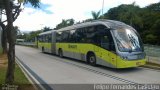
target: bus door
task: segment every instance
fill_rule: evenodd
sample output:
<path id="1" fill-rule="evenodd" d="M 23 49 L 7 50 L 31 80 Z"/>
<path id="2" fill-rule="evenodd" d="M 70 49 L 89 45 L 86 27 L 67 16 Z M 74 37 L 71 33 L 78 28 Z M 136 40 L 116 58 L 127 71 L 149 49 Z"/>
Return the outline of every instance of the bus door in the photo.
<path id="1" fill-rule="evenodd" d="M 110 51 L 109 54 L 110 62 L 115 68 L 117 65 L 117 56 L 114 51 Z"/>
<path id="2" fill-rule="evenodd" d="M 111 64 L 115 67 L 117 66 L 117 56 L 114 43 L 113 40 L 113 38 L 112 38 L 109 44 L 109 56 Z"/>
<path id="3" fill-rule="evenodd" d="M 54 32 L 50 35 L 52 35 L 52 39 L 51 37 L 52 40 L 51 45 L 51 52 L 54 54 L 56 54 L 56 32 Z"/>
<path id="4" fill-rule="evenodd" d="M 108 62 L 110 66 L 110 64 L 116 67 L 116 56 L 114 47 L 113 38 L 111 36 L 107 35 L 103 35 L 101 38 L 101 47 L 104 49 L 100 50 L 102 58 L 106 61 L 107 61 L 107 64 Z"/>
<path id="5" fill-rule="evenodd" d="M 110 58 L 109 51 L 109 47 L 108 36 L 102 36 L 100 40 L 102 42 L 100 44 L 101 48 L 100 52 L 101 54 L 101 58 L 107 62 L 108 63 L 110 63 Z"/>

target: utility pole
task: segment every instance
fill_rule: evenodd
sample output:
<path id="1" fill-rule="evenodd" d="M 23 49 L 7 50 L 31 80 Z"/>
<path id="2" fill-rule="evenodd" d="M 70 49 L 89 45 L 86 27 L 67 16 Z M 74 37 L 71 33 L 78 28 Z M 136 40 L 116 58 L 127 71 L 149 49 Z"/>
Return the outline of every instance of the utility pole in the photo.
<path id="1" fill-rule="evenodd" d="M 104 5 L 104 0 L 102 2 L 102 15 L 103 17 L 103 13 Z"/>

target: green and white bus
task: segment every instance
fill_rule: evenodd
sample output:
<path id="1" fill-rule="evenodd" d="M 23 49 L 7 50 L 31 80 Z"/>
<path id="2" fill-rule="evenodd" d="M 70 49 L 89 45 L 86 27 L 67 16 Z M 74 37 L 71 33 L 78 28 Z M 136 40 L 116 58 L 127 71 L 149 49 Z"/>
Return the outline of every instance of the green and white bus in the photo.
<path id="1" fill-rule="evenodd" d="M 143 65 L 146 63 L 145 55 L 142 41 L 139 35 L 135 29 L 130 26 L 118 21 L 110 20 L 94 20 L 96 21 L 87 22 L 70 26 L 56 30 L 40 33 L 38 37 L 38 47 L 44 52 L 52 53 L 60 56 L 61 57 L 65 56 L 66 57 L 74 58 L 75 59 L 84 61 L 92 65 L 96 65 L 97 64 L 113 68 L 124 68 L 135 67 Z"/>

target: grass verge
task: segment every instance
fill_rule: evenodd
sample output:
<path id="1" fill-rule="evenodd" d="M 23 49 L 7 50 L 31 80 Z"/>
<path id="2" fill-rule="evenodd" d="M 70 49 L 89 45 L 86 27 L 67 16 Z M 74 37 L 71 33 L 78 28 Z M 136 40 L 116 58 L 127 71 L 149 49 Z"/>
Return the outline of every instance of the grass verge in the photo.
<path id="1" fill-rule="evenodd" d="M 18 90 L 35 90 L 35 88 L 33 86 L 26 77 L 18 65 L 16 63 L 15 67 L 14 78 L 14 85 L 18 86 Z M 5 85 L 5 79 L 7 68 L 7 57 L 4 53 L 3 55 L 0 55 L 0 83 L 1 87 L 0 85 L 0 90 L 5 86 L 2 85 Z"/>

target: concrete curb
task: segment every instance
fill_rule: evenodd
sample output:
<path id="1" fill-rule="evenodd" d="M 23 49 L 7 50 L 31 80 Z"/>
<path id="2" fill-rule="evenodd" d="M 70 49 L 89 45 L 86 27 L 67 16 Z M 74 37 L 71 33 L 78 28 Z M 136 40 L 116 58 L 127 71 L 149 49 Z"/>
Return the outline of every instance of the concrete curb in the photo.
<path id="1" fill-rule="evenodd" d="M 15 60 L 17 64 L 22 71 L 25 76 L 33 86 L 34 88 L 34 89 L 38 90 L 37 86 L 34 84 L 34 82 L 24 69 L 22 65 L 21 65 L 17 59 Z"/>
<path id="2" fill-rule="evenodd" d="M 25 68 L 25 67 L 16 56 L 16 62 L 24 73 L 24 74 L 30 82 L 31 82 L 35 89 L 40 90 L 48 90 L 43 86 L 42 86 L 40 82 L 34 77 L 36 76 L 33 76 L 31 72 Z"/>
<path id="3" fill-rule="evenodd" d="M 160 70 L 160 67 L 148 65 L 145 65 L 143 66 L 142 67 L 153 69 L 158 70 Z"/>
<path id="4" fill-rule="evenodd" d="M 142 67 L 147 68 L 158 70 L 160 70 L 160 64 L 155 63 L 151 62 L 147 62 L 147 64 L 142 66 Z"/>

